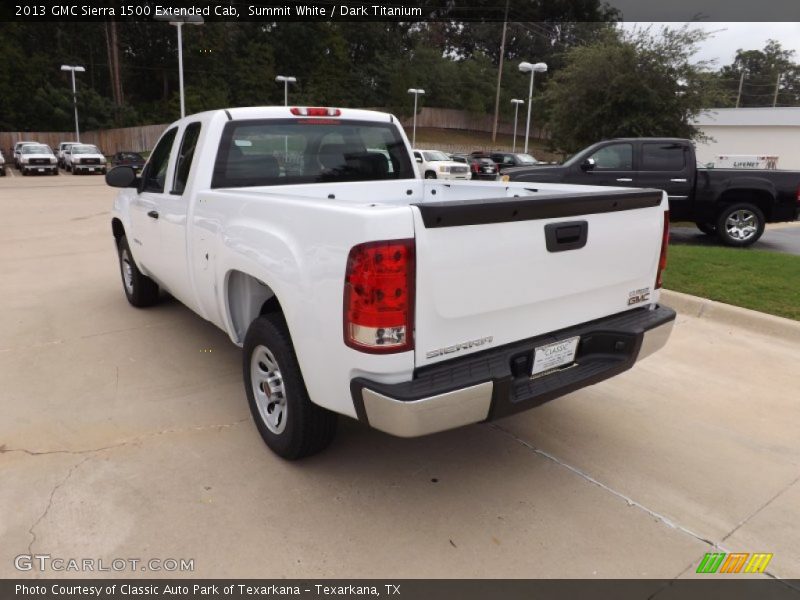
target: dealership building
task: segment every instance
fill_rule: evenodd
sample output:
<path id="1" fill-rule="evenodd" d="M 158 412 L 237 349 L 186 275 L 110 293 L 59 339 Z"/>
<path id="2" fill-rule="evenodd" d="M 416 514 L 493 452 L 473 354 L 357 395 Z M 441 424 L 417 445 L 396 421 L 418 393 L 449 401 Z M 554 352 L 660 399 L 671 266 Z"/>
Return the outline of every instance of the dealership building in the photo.
<path id="1" fill-rule="evenodd" d="M 800 107 L 768 107 L 766 108 L 738 108 L 710 109 L 700 114 L 693 123 L 711 140 L 697 143 L 697 158 L 702 163 L 718 163 L 721 156 L 739 155 L 746 156 L 779 157 L 776 164 L 778 169 L 787 169 L 800 170 Z"/>

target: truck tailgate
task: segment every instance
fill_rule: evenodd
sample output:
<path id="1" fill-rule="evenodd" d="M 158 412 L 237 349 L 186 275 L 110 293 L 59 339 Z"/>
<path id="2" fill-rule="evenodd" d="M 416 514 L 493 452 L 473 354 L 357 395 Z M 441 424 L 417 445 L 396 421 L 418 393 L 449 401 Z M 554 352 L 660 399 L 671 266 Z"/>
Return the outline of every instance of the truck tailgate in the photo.
<path id="1" fill-rule="evenodd" d="M 567 193 L 537 193 L 520 197 L 426 202 L 413 205 L 417 261 L 415 337 L 416 363 L 418 367 L 540 335 L 645 305 L 658 299 L 654 288 L 660 252 L 667 201 L 662 191 L 633 189 Z"/>

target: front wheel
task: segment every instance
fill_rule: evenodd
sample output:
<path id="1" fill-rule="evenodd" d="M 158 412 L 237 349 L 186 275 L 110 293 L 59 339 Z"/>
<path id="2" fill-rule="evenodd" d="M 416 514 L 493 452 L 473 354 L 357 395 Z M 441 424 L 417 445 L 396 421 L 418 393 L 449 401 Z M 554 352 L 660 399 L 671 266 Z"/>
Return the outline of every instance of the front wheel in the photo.
<path id="1" fill-rule="evenodd" d="M 427 171 L 425 174 L 425 179 L 437 179 L 437 176 L 435 172 L 431 171 Z"/>
<path id="2" fill-rule="evenodd" d="M 727 245 L 735 247 L 744 247 L 752 245 L 762 236 L 765 228 L 765 219 L 761 210 L 752 204 L 746 203 L 737 203 L 725 207 L 720 214 L 716 225 L 717 235 L 721 242 Z"/>
<path id="3" fill-rule="evenodd" d="M 159 292 L 158 285 L 151 279 L 140 272 L 132 256 L 126 237 L 122 235 L 118 241 L 118 256 L 124 292 L 130 304 L 138 308 L 150 306 L 158 302 Z"/>
<path id="4" fill-rule="evenodd" d="M 259 432 L 269 448 L 283 459 L 294 460 L 315 454 L 326 448 L 335 436 L 337 420 L 336 414 L 314 404 L 309 398 L 286 324 L 281 314 L 273 313 L 256 318 L 248 329 L 243 346 L 243 375 L 249 406 Z"/>

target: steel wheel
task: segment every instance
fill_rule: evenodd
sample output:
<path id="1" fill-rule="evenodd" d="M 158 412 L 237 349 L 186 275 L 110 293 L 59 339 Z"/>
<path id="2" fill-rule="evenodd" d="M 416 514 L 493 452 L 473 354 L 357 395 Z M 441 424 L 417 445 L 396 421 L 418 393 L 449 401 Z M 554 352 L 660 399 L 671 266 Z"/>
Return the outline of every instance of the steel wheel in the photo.
<path id="1" fill-rule="evenodd" d="M 253 351 L 251 356 L 250 375 L 252 388 L 259 414 L 264 424 L 272 433 L 281 434 L 286 427 L 287 407 L 286 394 L 280 368 L 273 354 L 266 346 L 258 345 Z"/>
<path id="2" fill-rule="evenodd" d="M 127 249 L 123 249 L 121 252 L 121 261 L 123 281 L 125 288 L 129 295 L 133 294 L 134 288 L 133 276 L 134 278 L 133 267 Z"/>
<path id="3" fill-rule="evenodd" d="M 740 209 L 731 213 L 725 221 L 725 227 L 728 234 L 731 239 L 742 242 L 748 241 L 755 236 L 758 230 L 758 217 L 751 211 L 747 209 Z"/>

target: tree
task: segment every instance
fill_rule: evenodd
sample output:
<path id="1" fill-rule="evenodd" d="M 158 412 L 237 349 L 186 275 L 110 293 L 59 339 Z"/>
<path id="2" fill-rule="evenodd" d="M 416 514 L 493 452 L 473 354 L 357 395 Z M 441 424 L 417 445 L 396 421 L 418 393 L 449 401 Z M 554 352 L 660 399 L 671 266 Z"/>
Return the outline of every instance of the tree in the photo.
<path id="1" fill-rule="evenodd" d="M 691 63 L 690 59 L 700 42 L 708 36 L 705 32 L 685 26 L 677 29 L 665 27 L 654 33 L 648 28 L 625 34 L 619 30 L 607 31 L 601 40 L 586 46 L 573 48 L 566 55 L 564 68 L 553 75 L 544 98 L 549 117 L 548 122 L 554 147 L 569 153 L 603 139 L 627 136 L 670 136 L 694 138 L 701 134 L 691 121 L 702 109 L 713 104 L 718 92 L 706 63 Z"/>
<path id="2" fill-rule="evenodd" d="M 800 104 L 800 67 L 793 62 L 794 51 L 783 49 L 780 43 L 774 40 L 768 40 L 763 50 L 738 50 L 733 63 L 722 68 L 719 73 L 720 83 L 725 91 L 724 106 L 735 106 L 738 97 L 740 107 L 772 106 L 774 102 L 781 106 L 796 106 Z M 739 87 L 742 83 L 742 92 L 739 98 Z M 776 87 L 778 94 L 776 98 Z"/>

